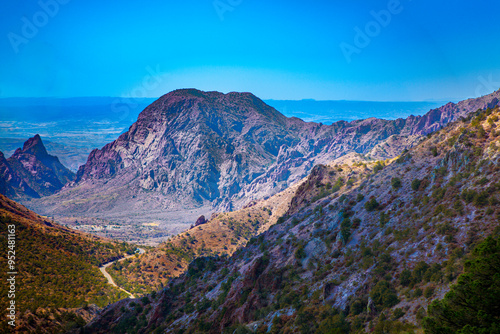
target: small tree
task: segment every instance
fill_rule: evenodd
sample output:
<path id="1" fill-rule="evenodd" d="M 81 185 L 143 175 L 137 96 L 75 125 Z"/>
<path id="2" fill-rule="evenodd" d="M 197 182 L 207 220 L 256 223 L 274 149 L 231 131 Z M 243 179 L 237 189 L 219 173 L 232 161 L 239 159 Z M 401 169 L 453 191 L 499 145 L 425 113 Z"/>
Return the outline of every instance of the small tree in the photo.
<path id="1" fill-rule="evenodd" d="M 442 300 L 436 300 L 429 306 L 428 315 L 424 320 L 425 333 L 480 333 L 500 333 L 500 240 L 489 237 L 474 249 L 471 259 L 465 262 L 464 272 L 458 279 L 457 284 L 451 286 L 450 290 Z"/>
<path id="2" fill-rule="evenodd" d="M 344 244 L 347 244 L 349 237 L 350 239 L 351 233 L 351 221 L 347 218 L 345 218 L 341 223 L 340 227 L 341 239 Z"/>
<path id="3" fill-rule="evenodd" d="M 390 283 L 384 280 L 381 280 L 374 286 L 370 292 L 370 296 L 377 307 L 386 308 L 396 305 L 399 301 L 394 289 L 390 284 Z"/>

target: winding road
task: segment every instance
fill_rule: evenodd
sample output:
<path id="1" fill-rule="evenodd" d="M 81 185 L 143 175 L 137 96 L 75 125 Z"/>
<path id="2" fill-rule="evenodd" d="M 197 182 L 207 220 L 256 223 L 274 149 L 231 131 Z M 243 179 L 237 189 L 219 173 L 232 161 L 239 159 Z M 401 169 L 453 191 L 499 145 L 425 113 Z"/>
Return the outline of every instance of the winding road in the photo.
<path id="1" fill-rule="evenodd" d="M 126 290 L 120 287 L 115 283 L 113 279 L 105 269 L 112 265 L 116 262 L 120 262 L 132 257 L 134 257 L 136 253 L 127 256 L 111 262 L 109 262 L 100 267 L 99 268 L 101 272 L 106 278 L 108 281 L 108 283 L 116 287 L 124 292 L 130 296 L 130 298 L 135 298 L 135 296 Z M 138 248 L 139 252 L 138 254 L 142 254 L 146 251 L 142 248 Z"/>

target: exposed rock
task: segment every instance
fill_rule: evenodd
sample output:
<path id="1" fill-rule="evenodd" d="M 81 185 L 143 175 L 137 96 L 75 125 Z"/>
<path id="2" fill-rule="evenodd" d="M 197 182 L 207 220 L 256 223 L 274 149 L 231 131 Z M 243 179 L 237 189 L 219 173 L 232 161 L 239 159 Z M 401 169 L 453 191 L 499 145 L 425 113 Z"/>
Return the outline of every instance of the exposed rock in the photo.
<path id="1" fill-rule="evenodd" d="M 205 218 L 206 217 L 202 215 L 202 216 L 199 217 L 196 221 L 194 226 L 196 227 L 197 226 L 205 224 L 208 222 Z"/>
<path id="2" fill-rule="evenodd" d="M 63 186 L 74 178 L 74 174 L 60 163 L 57 157 L 49 155 L 46 150 L 39 135 L 38 134 L 24 142 L 23 149 L 18 148 L 10 158 L 6 159 L 0 151 L 0 193 L 14 199 L 29 198 L 37 198 L 50 195 L 60 190 Z"/>
<path id="3" fill-rule="evenodd" d="M 421 326 L 418 318 L 433 299 L 442 298 L 449 285 L 456 280 L 474 245 L 489 235 L 498 236 L 498 205 L 500 193 L 500 153 L 497 130 L 500 125 L 500 108 L 479 113 L 463 121 L 458 121 L 433 134 L 404 154 L 405 159 L 393 159 L 380 168 L 375 162 L 365 165 L 339 166 L 325 165 L 315 168 L 296 195 L 308 199 L 291 212 L 261 235 L 252 239 L 230 257 L 212 257 L 191 265 L 186 274 L 170 281 L 168 288 L 159 292 L 150 310 L 144 310 L 140 316 L 147 319 L 153 314 L 164 315 L 153 325 L 136 329 L 148 333 L 156 330 L 166 332 L 203 330 L 209 333 L 233 332 L 240 326 L 247 326 L 258 331 L 295 332 L 299 330 L 317 332 L 320 328 L 346 331 L 344 320 L 368 331 L 384 325 L 403 327 Z M 87 329 L 92 332 L 105 333 L 116 330 L 118 321 L 128 322 L 138 317 L 136 313 L 123 311 L 118 303 L 110 307 L 106 314 L 114 315 L 95 320 Z M 314 195 L 330 177 L 353 180 L 323 197 Z M 400 186 L 393 186 L 394 178 L 399 178 Z M 275 318 L 277 311 L 288 316 Z M 339 234 L 343 236 L 341 242 L 334 242 Z M 379 203 L 376 207 L 370 204 L 372 199 Z M 168 305 L 162 302 L 168 295 Z M 198 263 L 206 263 L 203 270 Z"/>
<path id="4" fill-rule="evenodd" d="M 392 158 L 405 148 L 413 146 L 419 137 L 441 128 L 448 123 L 482 107 L 497 104 L 500 91 L 478 99 L 471 99 L 455 104 L 451 103 L 420 116 L 411 116 L 406 119 L 384 120 L 372 118 L 350 122 L 341 121 L 330 125 L 307 123 L 297 118 L 288 118 L 250 93 L 234 93 L 204 92 L 193 89 L 182 89 L 166 94 L 146 108 L 131 127 L 115 141 L 90 154 L 86 164 L 80 167 L 74 184 L 65 188 L 59 195 L 28 203 L 30 207 L 42 213 L 52 215 L 91 215 L 97 217 L 122 220 L 126 217 L 144 217 L 157 210 L 163 215 L 181 210 L 187 211 L 202 208 L 202 214 L 207 215 L 215 211 L 230 211 L 244 207 L 247 203 L 274 195 L 305 177 L 315 165 L 328 163 L 348 153 L 368 154 L 381 143 L 389 145 L 390 149 L 375 149 L 372 155 L 377 159 Z M 194 217 L 184 215 L 186 224 L 190 224 Z M 171 224 L 181 222 L 166 218 Z"/>

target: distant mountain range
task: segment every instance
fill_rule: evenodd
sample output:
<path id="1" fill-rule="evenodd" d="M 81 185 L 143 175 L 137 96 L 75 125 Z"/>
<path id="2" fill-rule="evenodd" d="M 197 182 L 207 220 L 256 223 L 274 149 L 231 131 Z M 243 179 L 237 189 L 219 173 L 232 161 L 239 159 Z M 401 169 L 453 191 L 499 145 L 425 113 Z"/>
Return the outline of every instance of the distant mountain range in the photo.
<path id="1" fill-rule="evenodd" d="M 310 99 L 302 100 L 264 100 L 265 103 L 273 107 L 288 117 L 296 117 L 308 122 L 313 122 L 327 124 L 331 124 L 338 121 L 350 121 L 369 118 L 373 117 L 376 118 L 392 120 L 400 118 L 405 118 L 411 115 L 417 116 L 422 115 L 432 109 L 437 108 L 445 104 L 450 101 L 414 102 L 389 102 L 367 101 L 344 101 L 340 100 L 332 101 L 321 101 Z"/>
<path id="2" fill-rule="evenodd" d="M 110 141 L 114 140 L 130 126 L 137 119 L 137 115 L 155 99 L 126 98 L 112 97 L 89 97 L 85 98 L 0 98 L 0 150 L 7 156 L 13 154 L 18 144 L 39 133 L 44 140 L 51 155 L 57 155 L 62 163 L 67 167 L 76 172 L 79 166 L 84 164 L 91 150 L 95 148 L 100 148 Z"/>
<path id="3" fill-rule="evenodd" d="M 175 223 L 170 212 L 186 212 L 177 223 L 191 224 L 200 212 L 206 214 L 215 211 L 225 211 L 241 208 L 250 201 L 271 196 L 306 176 L 314 165 L 327 163 L 348 153 L 356 153 L 379 159 L 391 158 L 415 144 L 421 136 L 428 134 L 478 109 L 497 106 L 500 91 L 477 99 L 470 99 L 457 104 L 449 103 L 422 116 L 410 116 L 405 119 L 383 120 L 373 118 L 349 122 L 341 121 L 328 125 L 305 122 L 297 118 L 288 118 L 250 93 L 232 93 L 204 92 L 192 89 L 183 89 L 166 94 L 146 108 L 131 127 L 115 141 L 91 152 L 86 164 L 80 167 L 74 182 L 55 195 L 24 203 L 37 211 L 49 215 L 86 215 L 112 219 L 131 219 L 148 222 L 156 218 Z"/>
<path id="4" fill-rule="evenodd" d="M 77 98 L 0 98 L 0 149 L 8 158 L 25 141 L 37 133 L 41 135 L 50 154 L 58 156 L 61 162 L 71 170 L 75 172 L 85 163 L 90 152 L 96 148 L 101 148 L 127 130 L 143 109 L 156 100 L 156 98 L 89 97 L 79 97 Z M 349 121 L 371 117 L 386 119 L 404 118 L 410 115 L 421 115 L 431 109 L 445 104 L 437 102 L 378 102 L 356 101 L 276 100 L 264 100 L 268 104 L 289 117 L 297 117 L 307 121 L 329 124 L 341 120 Z"/>

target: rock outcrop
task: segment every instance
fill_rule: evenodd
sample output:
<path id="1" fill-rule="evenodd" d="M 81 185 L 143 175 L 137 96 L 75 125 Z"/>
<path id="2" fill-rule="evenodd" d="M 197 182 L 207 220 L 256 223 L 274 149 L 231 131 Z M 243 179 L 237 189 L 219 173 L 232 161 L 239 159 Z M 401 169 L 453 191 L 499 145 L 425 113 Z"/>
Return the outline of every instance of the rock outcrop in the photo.
<path id="1" fill-rule="evenodd" d="M 48 154 L 39 135 L 37 134 L 25 142 L 22 149 L 18 148 L 10 158 L 6 159 L 0 151 L 0 193 L 14 199 L 25 198 L 37 198 L 53 194 L 74 178 L 74 174 L 60 163 L 58 158 Z"/>

